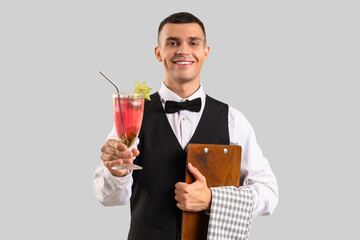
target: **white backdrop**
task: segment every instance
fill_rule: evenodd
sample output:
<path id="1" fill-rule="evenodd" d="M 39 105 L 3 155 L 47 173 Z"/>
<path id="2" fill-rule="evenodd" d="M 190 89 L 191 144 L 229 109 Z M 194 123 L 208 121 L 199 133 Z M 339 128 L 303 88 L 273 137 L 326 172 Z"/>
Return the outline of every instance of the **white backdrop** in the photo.
<path id="1" fill-rule="evenodd" d="M 129 223 L 129 206 L 115 207 L 104 207 L 96 200 L 91 186 L 93 172 L 100 162 L 100 148 L 112 126 L 112 86 L 98 74 L 100 70 L 116 81 L 125 92 L 133 90 L 135 81 L 144 81 L 156 91 L 163 81 L 163 67 L 154 57 L 158 24 L 173 12 L 188 11 L 196 15 L 204 22 L 210 47 L 210 55 L 204 66 L 201 78 L 205 91 L 210 95 L 240 110 L 254 126 L 258 141 L 278 180 L 280 193 L 280 202 L 273 216 L 255 218 L 249 239 L 355 239 L 357 224 L 353 217 L 359 214 L 358 174 L 359 114 L 359 88 L 356 82 L 360 80 L 359 66 L 360 62 L 359 5 L 356 1 L 311 0 L 297 1 L 219 1 L 213 4 L 206 1 L 133 1 L 125 3 L 118 1 L 19 1 L 0 2 L 0 58 L 1 150 L 0 239 L 126 239 Z"/>

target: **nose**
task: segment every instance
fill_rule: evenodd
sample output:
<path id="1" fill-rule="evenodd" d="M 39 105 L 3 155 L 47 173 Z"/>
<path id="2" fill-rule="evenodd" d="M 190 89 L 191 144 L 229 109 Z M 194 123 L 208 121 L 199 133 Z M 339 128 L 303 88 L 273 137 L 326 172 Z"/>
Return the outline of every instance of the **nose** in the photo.
<path id="1" fill-rule="evenodd" d="M 189 54 L 189 50 L 188 46 L 184 43 L 179 46 L 177 51 L 176 54 L 181 55 L 181 54 L 185 55 Z"/>

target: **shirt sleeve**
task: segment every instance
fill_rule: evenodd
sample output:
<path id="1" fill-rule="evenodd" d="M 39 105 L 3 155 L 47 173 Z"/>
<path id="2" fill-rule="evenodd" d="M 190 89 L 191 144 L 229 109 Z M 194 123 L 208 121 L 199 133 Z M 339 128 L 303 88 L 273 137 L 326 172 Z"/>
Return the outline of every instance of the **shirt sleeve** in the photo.
<path id="1" fill-rule="evenodd" d="M 105 206 L 111 206 L 124 205 L 128 203 L 130 199 L 131 195 L 131 189 L 133 181 L 132 174 L 132 170 L 126 175 L 122 177 L 117 177 L 113 176 L 105 166 L 102 162 L 97 168 L 94 173 L 93 178 L 93 188 L 96 198 Z M 114 127 L 106 139 L 117 139 L 117 136 Z"/>
<path id="2" fill-rule="evenodd" d="M 260 148 L 257 143 L 255 134 L 253 128 L 244 116 L 238 111 L 233 108 L 229 107 L 229 130 L 230 144 L 242 146 L 241 176 L 239 188 L 228 186 L 211 188 L 212 194 L 212 200 L 210 214 L 208 233 L 208 239 L 248 239 L 248 237 L 253 216 L 268 215 L 274 211 L 278 201 L 278 187 L 276 179 L 270 167 L 268 160 L 264 157 Z"/>
<path id="3" fill-rule="evenodd" d="M 275 175 L 273 173 L 270 167 L 269 162 L 264 156 L 256 140 L 255 133 L 251 125 L 245 117 L 240 112 L 229 106 L 229 125 L 230 143 L 233 145 L 238 145 L 242 146 L 241 177 L 241 185 L 248 186 L 252 189 L 254 196 L 254 216 L 264 215 L 268 215 L 272 214 L 278 202 L 278 187 Z"/>
<path id="4" fill-rule="evenodd" d="M 132 178 L 132 174 L 130 173 L 123 177 L 116 177 L 111 174 L 105 166 L 101 163 L 98 167 L 94 173 L 93 182 L 93 187 L 95 194 L 96 198 L 105 206 L 111 206 L 124 205 L 128 203 L 131 196 L 131 188 L 133 180 Z"/>

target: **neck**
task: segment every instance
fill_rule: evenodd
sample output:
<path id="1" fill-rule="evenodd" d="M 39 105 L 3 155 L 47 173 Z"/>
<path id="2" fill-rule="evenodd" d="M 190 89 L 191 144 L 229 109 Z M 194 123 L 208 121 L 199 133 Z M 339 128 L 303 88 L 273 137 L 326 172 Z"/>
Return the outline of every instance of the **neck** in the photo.
<path id="1" fill-rule="evenodd" d="M 168 88 L 180 97 L 183 98 L 188 98 L 198 90 L 200 86 L 200 79 L 186 82 L 182 82 L 170 81 L 167 79 L 165 79 L 164 83 L 167 88 Z"/>

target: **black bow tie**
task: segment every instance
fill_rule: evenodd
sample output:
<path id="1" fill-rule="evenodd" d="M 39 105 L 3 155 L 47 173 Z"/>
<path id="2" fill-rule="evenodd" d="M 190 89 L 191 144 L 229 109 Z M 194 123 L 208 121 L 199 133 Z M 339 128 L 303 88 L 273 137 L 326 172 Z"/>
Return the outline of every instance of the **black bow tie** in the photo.
<path id="1" fill-rule="evenodd" d="M 177 112 L 181 110 L 186 110 L 194 112 L 199 112 L 201 108 L 201 98 L 197 98 L 191 101 L 188 100 L 183 102 L 170 101 L 166 101 L 165 106 L 165 112 L 168 113 L 173 113 Z"/>

